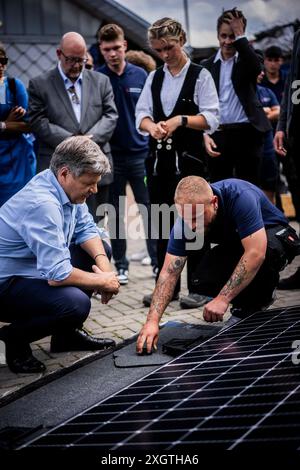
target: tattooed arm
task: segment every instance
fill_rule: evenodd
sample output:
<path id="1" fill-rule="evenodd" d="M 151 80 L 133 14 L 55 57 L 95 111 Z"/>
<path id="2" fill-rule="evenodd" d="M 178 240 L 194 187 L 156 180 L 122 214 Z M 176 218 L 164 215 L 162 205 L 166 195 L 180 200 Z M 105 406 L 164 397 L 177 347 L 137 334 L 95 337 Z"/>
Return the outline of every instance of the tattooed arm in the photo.
<path id="1" fill-rule="evenodd" d="M 227 309 L 230 302 L 253 280 L 264 260 L 267 247 L 267 240 L 265 228 L 263 228 L 245 238 L 241 241 L 244 249 L 244 252 L 235 269 L 230 278 L 217 296 L 210 302 L 206 304 L 203 313 L 204 319 L 209 322 L 222 321 L 223 316 Z"/>
<path id="2" fill-rule="evenodd" d="M 167 253 L 165 259 L 164 264 L 156 284 L 150 309 L 145 323 L 139 335 L 136 348 L 137 353 L 141 353 L 143 348 L 144 343 L 146 343 L 148 352 L 151 352 L 152 345 L 155 349 L 158 341 L 159 329 L 159 322 L 165 310 L 172 298 L 177 281 L 183 269 L 186 259 L 186 257 L 179 257 Z"/>

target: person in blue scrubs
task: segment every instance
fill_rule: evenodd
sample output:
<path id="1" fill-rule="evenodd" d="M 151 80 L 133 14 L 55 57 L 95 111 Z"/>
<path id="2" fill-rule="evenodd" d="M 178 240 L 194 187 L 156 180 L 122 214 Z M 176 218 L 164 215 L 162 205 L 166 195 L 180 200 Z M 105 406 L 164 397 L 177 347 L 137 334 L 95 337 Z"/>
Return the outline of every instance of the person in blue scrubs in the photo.
<path id="1" fill-rule="evenodd" d="M 5 75 L 6 68 L 8 61 L 4 46 L 0 43 L 0 206 L 4 204 L 7 200 L 17 192 L 34 176 L 36 168 L 36 159 L 33 144 L 33 137 L 30 133 L 30 128 L 26 121 L 26 115 L 28 103 L 28 96 L 24 84 L 18 79 L 8 79 Z"/>

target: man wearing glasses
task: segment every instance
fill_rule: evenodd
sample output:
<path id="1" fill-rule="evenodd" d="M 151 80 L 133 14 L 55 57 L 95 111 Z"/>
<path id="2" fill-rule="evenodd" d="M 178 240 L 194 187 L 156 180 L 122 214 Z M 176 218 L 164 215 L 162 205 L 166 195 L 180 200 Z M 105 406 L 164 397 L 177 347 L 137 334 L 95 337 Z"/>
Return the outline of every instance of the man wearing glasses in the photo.
<path id="1" fill-rule="evenodd" d="M 58 63 L 55 68 L 29 81 L 29 118 L 34 132 L 38 140 L 37 170 L 41 171 L 47 169 L 55 147 L 65 139 L 73 135 L 86 135 L 98 144 L 111 162 L 109 141 L 114 130 L 118 116 L 114 101 L 112 88 L 108 77 L 84 68 L 87 61 L 87 48 L 84 38 L 76 32 L 69 32 L 62 37 L 57 51 Z M 101 181 L 101 195 L 105 202 L 105 193 L 108 197 L 108 187 L 112 179 L 112 175 L 106 175 Z M 94 211 L 97 206 L 94 202 Z"/>

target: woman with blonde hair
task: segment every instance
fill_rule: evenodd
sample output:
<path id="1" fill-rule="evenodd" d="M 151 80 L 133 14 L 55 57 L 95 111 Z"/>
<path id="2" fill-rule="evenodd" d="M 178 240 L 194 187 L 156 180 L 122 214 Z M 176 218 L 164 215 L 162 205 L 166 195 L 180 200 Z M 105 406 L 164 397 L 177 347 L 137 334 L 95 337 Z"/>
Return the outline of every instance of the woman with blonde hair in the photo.
<path id="1" fill-rule="evenodd" d="M 148 39 L 151 48 L 165 64 L 149 75 L 136 107 L 136 123 L 138 131 L 146 135 L 150 134 L 150 155 L 146 161 L 147 179 L 151 203 L 173 205 L 175 189 L 180 179 L 190 175 L 207 176 L 205 160 L 202 144 L 203 140 L 203 129 L 213 133 L 218 127 L 219 102 L 214 82 L 210 73 L 200 65 L 192 63 L 184 49 L 186 41 L 186 34 L 181 25 L 177 20 L 170 18 L 162 18 L 154 23 L 148 30 Z M 158 263 L 161 270 L 164 260 L 168 241 L 161 236 L 158 240 Z M 148 306 L 152 296 L 144 297 L 144 304 Z M 178 284 L 173 297 L 178 298 L 179 285 Z M 192 293 L 192 287 L 189 277 L 189 288 Z"/>

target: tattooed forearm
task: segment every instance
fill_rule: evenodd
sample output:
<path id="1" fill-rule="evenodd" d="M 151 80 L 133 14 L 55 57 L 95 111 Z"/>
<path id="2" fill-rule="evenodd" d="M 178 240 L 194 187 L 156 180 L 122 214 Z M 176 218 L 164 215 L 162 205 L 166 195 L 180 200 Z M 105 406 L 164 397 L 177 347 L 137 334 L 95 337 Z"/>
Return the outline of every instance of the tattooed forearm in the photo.
<path id="1" fill-rule="evenodd" d="M 148 316 L 148 320 L 156 319 L 160 319 L 172 298 L 177 281 L 184 266 L 186 259 L 185 257 L 176 257 L 164 268 L 160 275 L 156 285 L 154 293 L 152 302 Z"/>
<path id="2" fill-rule="evenodd" d="M 235 289 L 239 287 L 246 281 L 248 272 L 247 273 L 246 260 L 242 257 L 235 269 L 233 273 L 228 281 L 225 285 L 220 292 L 220 295 L 231 298 L 234 293 Z"/>
<path id="3" fill-rule="evenodd" d="M 167 270 L 168 274 L 180 274 L 184 266 L 186 259 L 185 257 L 177 257 L 173 260 L 171 261 L 167 267 Z"/>

